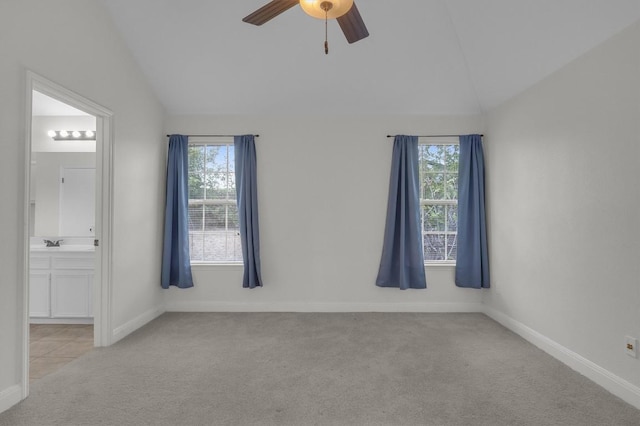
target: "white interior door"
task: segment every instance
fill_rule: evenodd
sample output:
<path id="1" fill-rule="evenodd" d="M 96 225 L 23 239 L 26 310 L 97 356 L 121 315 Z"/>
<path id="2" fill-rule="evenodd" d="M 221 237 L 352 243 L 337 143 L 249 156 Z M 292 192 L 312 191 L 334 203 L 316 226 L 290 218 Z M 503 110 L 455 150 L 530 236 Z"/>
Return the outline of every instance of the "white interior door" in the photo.
<path id="1" fill-rule="evenodd" d="M 86 237 L 95 235 L 95 168 L 63 168 L 61 173 L 60 194 L 60 235 L 70 237 Z"/>

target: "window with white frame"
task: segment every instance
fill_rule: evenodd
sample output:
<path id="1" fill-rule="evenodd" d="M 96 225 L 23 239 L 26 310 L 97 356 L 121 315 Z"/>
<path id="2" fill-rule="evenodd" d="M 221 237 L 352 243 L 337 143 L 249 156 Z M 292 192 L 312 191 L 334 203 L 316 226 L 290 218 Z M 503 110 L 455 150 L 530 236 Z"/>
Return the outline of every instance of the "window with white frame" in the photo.
<path id="1" fill-rule="evenodd" d="M 419 144 L 420 201 L 421 207 L 422 236 L 425 263 L 455 263 L 457 250 L 457 212 L 459 146 L 458 142 L 431 142 Z"/>
<path id="2" fill-rule="evenodd" d="M 242 255 L 235 183 L 235 171 L 234 146 L 232 140 L 220 140 L 213 142 L 190 141 L 188 149 L 189 179 L 189 244 L 191 261 L 195 263 L 225 263 L 242 262 Z"/>

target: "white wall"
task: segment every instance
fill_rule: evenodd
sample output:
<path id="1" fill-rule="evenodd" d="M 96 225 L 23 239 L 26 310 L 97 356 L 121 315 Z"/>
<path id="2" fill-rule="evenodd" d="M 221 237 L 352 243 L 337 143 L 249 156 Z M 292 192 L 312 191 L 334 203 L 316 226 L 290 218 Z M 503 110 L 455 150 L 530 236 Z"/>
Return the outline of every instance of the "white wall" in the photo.
<path id="1" fill-rule="evenodd" d="M 512 319 L 636 386 L 636 401 L 640 401 L 640 360 L 625 355 L 624 335 L 640 337 L 640 156 L 640 22 L 631 27 L 554 74 L 524 93 L 488 114 L 486 146 L 492 289 L 483 295 L 489 308 Z"/>
<path id="2" fill-rule="evenodd" d="M 162 206 L 165 165 L 165 148 L 161 131 L 164 112 L 123 42 L 102 5 L 96 1 L 78 0 L 2 0 L 0 4 L 0 149 L 0 176 L 2 201 L 0 205 L 0 311 L 0 411 L 15 400 L 16 388 L 18 395 L 21 358 L 22 294 L 22 277 L 24 178 L 26 71 L 31 70 L 113 111 L 115 128 L 114 213 L 113 328 L 121 327 L 142 314 L 162 305 L 162 295 L 159 285 Z"/>
<path id="3" fill-rule="evenodd" d="M 375 287 L 375 282 L 381 254 L 393 142 L 385 135 L 399 133 L 418 134 L 465 133 L 482 131 L 480 118 L 473 117 L 313 116 L 297 116 L 251 117 L 169 117 L 166 127 L 167 133 L 204 134 L 228 134 L 259 133 L 256 143 L 257 154 L 263 288 L 251 290 L 242 288 L 242 267 L 200 266 L 194 268 L 195 288 L 183 290 L 173 288 L 164 292 L 168 310 L 210 310 L 351 311 L 356 310 L 379 311 L 391 310 L 432 311 L 479 310 L 481 291 L 454 287 L 452 267 L 432 267 L 427 269 L 427 290 L 401 290 Z"/>

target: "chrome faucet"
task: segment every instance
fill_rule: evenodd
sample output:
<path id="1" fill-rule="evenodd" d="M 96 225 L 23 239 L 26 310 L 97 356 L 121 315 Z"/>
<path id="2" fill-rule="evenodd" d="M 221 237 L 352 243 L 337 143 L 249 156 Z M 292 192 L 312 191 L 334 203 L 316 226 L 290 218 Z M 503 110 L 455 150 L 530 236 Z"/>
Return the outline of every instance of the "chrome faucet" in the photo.
<path id="1" fill-rule="evenodd" d="M 48 247 L 60 247 L 60 243 L 64 240 L 49 240 L 45 239 L 43 240 L 47 248 Z"/>

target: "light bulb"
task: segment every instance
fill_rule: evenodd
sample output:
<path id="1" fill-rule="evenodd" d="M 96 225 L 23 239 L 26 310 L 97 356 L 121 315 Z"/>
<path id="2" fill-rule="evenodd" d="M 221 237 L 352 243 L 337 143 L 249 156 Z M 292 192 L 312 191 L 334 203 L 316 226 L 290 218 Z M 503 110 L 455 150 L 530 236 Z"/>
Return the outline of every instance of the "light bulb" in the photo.
<path id="1" fill-rule="evenodd" d="M 81 135 L 79 131 L 74 131 L 73 130 L 72 135 L 74 138 L 79 138 Z"/>
<path id="2" fill-rule="evenodd" d="M 48 136 L 52 138 L 54 138 L 56 136 L 56 132 L 53 130 L 49 130 L 47 133 Z"/>
<path id="3" fill-rule="evenodd" d="M 88 138 L 93 138 L 94 136 L 94 132 L 92 130 L 89 130 L 85 131 L 85 136 Z"/>
<path id="4" fill-rule="evenodd" d="M 64 138 L 68 137 L 69 135 L 70 134 L 66 131 L 64 130 L 60 130 L 62 131 L 59 131 L 59 135 Z"/>
<path id="5" fill-rule="evenodd" d="M 325 19 L 325 15 L 329 19 L 337 18 L 347 13 L 353 5 L 353 0 L 300 0 L 300 7 L 310 16 L 320 19 Z M 325 6 L 330 5 L 330 9 L 325 14 L 325 10 L 323 8 L 323 3 Z"/>

